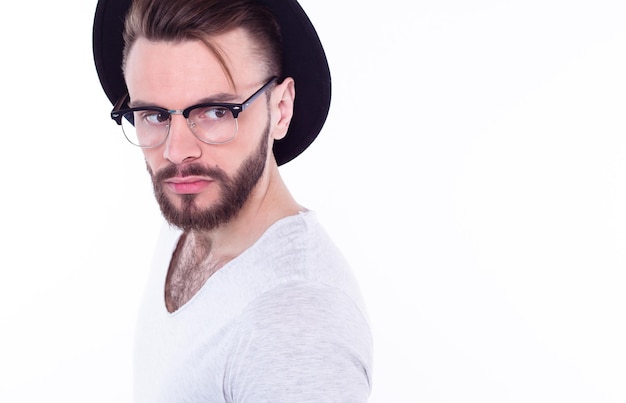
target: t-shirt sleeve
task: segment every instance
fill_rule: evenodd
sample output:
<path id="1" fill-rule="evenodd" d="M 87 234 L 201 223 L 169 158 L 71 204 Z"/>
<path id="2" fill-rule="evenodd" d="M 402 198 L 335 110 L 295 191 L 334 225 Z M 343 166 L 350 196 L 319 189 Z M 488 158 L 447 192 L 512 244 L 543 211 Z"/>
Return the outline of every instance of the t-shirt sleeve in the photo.
<path id="1" fill-rule="evenodd" d="M 372 341 L 367 320 L 354 302 L 340 290 L 321 284 L 290 283 L 282 285 L 258 297 L 246 308 L 241 317 L 231 344 L 230 358 L 225 374 L 224 384 L 226 400 L 234 403 L 293 402 L 367 402 L 371 388 L 371 361 Z"/>

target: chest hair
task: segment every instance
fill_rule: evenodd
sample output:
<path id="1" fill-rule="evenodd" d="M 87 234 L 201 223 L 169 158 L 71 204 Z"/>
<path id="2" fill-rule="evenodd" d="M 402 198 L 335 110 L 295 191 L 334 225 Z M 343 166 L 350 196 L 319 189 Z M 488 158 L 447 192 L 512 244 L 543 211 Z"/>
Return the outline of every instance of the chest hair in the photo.
<path id="1" fill-rule="evenodd" d="M 181 237 L 171 259 L 165 286 L 165 300 L 168 311 L 173 312 L 177 310 L 189 301 L 202 287 L 211 275 L 224 265 L 223 263 L 213 257 L 211 251 L 211 245 L 203 244 L 198 244 L 192 240 L 192 237 L 185 233 Z"/>

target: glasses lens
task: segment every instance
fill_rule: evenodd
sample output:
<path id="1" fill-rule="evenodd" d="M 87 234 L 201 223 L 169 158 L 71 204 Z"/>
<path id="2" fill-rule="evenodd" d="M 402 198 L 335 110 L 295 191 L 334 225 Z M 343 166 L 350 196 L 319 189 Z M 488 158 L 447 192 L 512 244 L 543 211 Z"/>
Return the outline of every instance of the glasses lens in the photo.
<path id="1" fill-rule="evenodd" d="M 235 137 L 238 128 L 237 119 L 235 119 L 230 109 L 219 106 L 210 106 L 206 107 L 199 107 L 191 110 L 188 119 L 190 127 L 196 136 L 203 141 L 212 144 L 219 144 L 229 142 Z"/>
<path id="2" fill-rule="evenodd" d="M 167 136 L 169 128 L 170 115 L 166 112 L 146 109 L 127 113 L 123 116 L 122 123 L 122 129 L 128 141 L 135 145 L 142 147 L 154 147 L 159 145 L 164 141 Z"/>

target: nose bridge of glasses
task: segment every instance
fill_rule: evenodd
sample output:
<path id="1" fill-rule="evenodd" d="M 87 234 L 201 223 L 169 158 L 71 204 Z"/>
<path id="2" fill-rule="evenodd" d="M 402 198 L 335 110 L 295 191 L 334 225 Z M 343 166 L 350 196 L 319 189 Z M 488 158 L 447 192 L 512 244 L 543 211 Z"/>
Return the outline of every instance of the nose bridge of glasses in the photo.
<path id="1" fill-rule="evenodd" d="M 196 124 L 190 119 L 189 114 L 190 111 L 187 109 L 179 109 L 175 110 L 167 110 L 168 114 L 170 115 L 169 118 L 169 123 L 167 126 L 168 132 L 171 131 L 171 127 L 173 124 L 172 119 L 174 114 L 175 115 L 181 115 L 185 120 L 189 129 L 190 129 L 195 133 L 194 129 L 195 129 Z"/>
<path id="2" fill-rule="evenodd" d="M 172 124 L 172 119 L 173 115 L 180 115 L 187 121 L 187 125 L 191 128 L 192 128 L 196 125 L 189 119 L 189 111 L 186 109 L 179 109 L 175 110 L 166 110 L 169 115 L 169 120 L 168 129 L 169 131 Z"/>
<path id="3" fill-rule="evenodd" d="M 179 110 L 167 110 L 167 112 L 171 115 L 183 115 L 186 119 L 188 116 L 185 116 L 185 114 L 186 111 L 182 109 L 177 109 Z M 188 113 L 186 114 L 188 115 Z"/>

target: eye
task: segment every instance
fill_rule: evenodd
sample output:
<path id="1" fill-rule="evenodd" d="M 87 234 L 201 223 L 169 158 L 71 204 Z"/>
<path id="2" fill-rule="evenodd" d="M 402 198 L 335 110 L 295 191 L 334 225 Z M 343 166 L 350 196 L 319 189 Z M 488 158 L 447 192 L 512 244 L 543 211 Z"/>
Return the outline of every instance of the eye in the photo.
<path id="1" fill-rule="evenodd" d="M 227 108 L 223 107 L 215 106 L 205 107 L 194 110 L 194 119 L 204 119 L 216 121 L 217 120 L 222 120 L 229 117 L 230 112 Z"/>
<path id="2" fill-rule="evenodd" d="M 151 110 L 146 110 L 142 111 L 139 111 L 141 120 L 146 122 L 151 125 L 161 125 L 169 121 L 169 113 L 161 111 Z"/>

